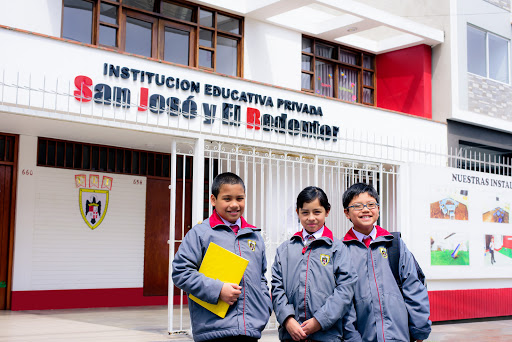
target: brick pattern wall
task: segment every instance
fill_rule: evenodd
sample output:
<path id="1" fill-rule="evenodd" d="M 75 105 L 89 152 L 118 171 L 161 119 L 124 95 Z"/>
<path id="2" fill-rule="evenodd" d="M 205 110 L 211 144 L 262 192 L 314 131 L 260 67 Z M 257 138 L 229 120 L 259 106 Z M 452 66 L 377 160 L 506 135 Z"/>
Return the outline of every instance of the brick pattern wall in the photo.
<path id="1" fill-rule="evenodd" d="M 483 0 L 485 1 L 503 9 L 510 11 L 511 9 L 511 1 L 509 0 Z"/>
<path id="2" fill-rule="evenodd" d="M 508 85 L 472 74 L 468 73 L 468 109 L 469 111 L 482 114 L 501 119 L 512 121 L 512 87 Z"/>

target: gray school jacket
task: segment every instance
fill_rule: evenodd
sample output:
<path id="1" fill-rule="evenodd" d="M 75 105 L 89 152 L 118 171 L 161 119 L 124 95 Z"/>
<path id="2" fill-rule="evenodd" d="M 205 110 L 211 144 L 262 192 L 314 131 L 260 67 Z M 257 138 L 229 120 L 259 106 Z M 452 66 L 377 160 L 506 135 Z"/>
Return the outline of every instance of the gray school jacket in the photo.
<path id="1" fill-rule="evenodd" d="M 416 269 L 411 252 L 407 248 L 403 240 L 400 241 L 399 272 L 403 286 L 403 296 L 400 291 L 390 268 L 387 253 L 388 242 L 392 240 L 393 236 L 381 227 L 376 226 L 377 235 L 368 248 L 358 240 L 352 229 L 345 235 L 344 242 L 350 251 L 352 262 L 358 273 L 358 282 L 355 288 L 354 302 L 350 311 L 344 318 L 344 332 L 346 341 L 383 342 L 397 341 L 408 342 L 412 339 L 427 339 L 431 331 L 430 310 L 427 290 L 417 277 Z"/>
<path id="2" fill-rule="evenodd" d="M 347 249 L 340 240 L 334 240 L 332 232 L 325 226 L 322 237 L 311 242 L 309 246 L 304 247 L 301 231 L 297 233 L 278 247 L 275 259 L 272 268 L 272 303 L 279 325 L 279 338 L 292 340 L 291 336 L 283 325 L 285 319 L 292 315 L 300 324 L 314 316 L 323 328 L 307 338 L 317 341 L 342 341 L 343 330 L 341 317 L 350 309 L 354 292 L 354 286 L 357 280 L 357 275 L 350 262 L 350 257 Z"/>
<path id="3" fill-rule="evenodd" d="M 250 261 L 241 282 L 242 292 L 235 304 L 231 305 L 223 319 L 189 299 L 188 301 L 194 341 L 201 341 L 241 335 L 259 338 L 271 314 L 271 300 L 265 276 L 266 266 L 265 246 L 259 229 L 249 224 L 242 218 L 241 228 L 236 236 L 230 227 L 226 226 L 215 211 L 210 218 L 195 226 L 185 236 L 176 254 L 172 264 L 172 278 L 175 285 L 189 294 L 209 303 L 217 304 L 223 284 L 220 280 L 209 278 L 198 272 L 200 266 L 210 242 L 214 243 Z"/>

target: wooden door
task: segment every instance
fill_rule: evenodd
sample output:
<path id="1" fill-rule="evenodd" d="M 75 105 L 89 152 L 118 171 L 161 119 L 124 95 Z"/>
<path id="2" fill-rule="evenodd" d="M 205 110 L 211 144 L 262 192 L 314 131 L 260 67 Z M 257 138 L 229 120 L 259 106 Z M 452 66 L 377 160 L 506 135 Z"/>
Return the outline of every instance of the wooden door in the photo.
<path id="1" fill-rule="evenodd" d="M 10 246 L 11 234 L 10 230 L 11 214 L 11 209 L 14 204 L 12 201 L 12 166 L 0 164 L 0 310 L 4 310 L 8 308 L 8 297 L 10 294 L 8 290 L 8 286 L 10 281 L 9 276 L 9 260 L 12 253 Z"/>
<path id="2" fill-rule="evenodd" d="M 170 192 L 169 188 L 170 180 L 155 179 L 147 178 L 146 207 L 145 240 L 144 273 L 144 279 L 143 292 L 144 296 L 163 296 L 168 294 L 169 247 L 168 243 L 169 237 L 170 207 Z M 183 235 L 182 228 L 182 216 L 184 216 L 185 234 L 191 225 L 192 213 L 191 209 L 192 205 L 191 197 L 192 193 L 192 183 L 190 179 L 185 180 L 185 202 L 183 202 L 183 180 L 178 178 L 176 186 L 176 209 L 175 232 L 176 240 L 181 240 Z M 175 294 L 179 294 L 179 290 L 175 287 Z M 175 244 L 176 251 L 180 244 Z M 184 215 L 183 214 L 183 203 L 184 205 Z"/>

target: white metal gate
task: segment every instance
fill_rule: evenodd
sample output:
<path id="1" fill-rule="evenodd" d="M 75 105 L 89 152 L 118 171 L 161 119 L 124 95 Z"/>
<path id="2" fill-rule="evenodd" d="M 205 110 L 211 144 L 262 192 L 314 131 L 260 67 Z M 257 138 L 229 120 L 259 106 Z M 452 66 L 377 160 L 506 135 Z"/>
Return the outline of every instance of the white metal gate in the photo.
<path id="1" fill-rule="evenodd" d="M 218 173 L 229 171 L 236 173 L 244 180 L 246 187 L 246 206 L 244 216 L 248 222 L 261 228 L 267 251 L 267 280 L 271 277 L 270 271 L 277 247 L 294 233 L 301 229 L 295 210 L 297 194 L 306 186 L 313 185 L 321 187 L 327 194 L 332 208 L 325 224 L 331 229 L 336 237 L 341 239 L 351 226 L 343 213 L 342 195 L 349 186 L 358 182 L 371 183 L 379 191 L 381 207 L 380 224 L 390 231 L 400 230 L 397 218 L 397 193 L 399 169 L 398 165 L 385 165 L 380 163 L 360 162 L 310 154 L 300 154 L 277 150 L 264 149 L 252 146 L 227 144 L 228 143 L 207 141 L 204 148 L 205 168 L 205 179 L 194 179 L 194 187 L 208 183 L 208 192 L 205 196 L 204 218 L 212 214 L 212 208 L 206 198 L 211 192 L 211 182 Z M 168 327 L 171 333 L 178 332 L 189 329 L 190 325 L 187 309 L 182 302 L 173 307 L 174 318 Z M 266 328 L 277 328 L 276 318 L 272 318 Z"/>

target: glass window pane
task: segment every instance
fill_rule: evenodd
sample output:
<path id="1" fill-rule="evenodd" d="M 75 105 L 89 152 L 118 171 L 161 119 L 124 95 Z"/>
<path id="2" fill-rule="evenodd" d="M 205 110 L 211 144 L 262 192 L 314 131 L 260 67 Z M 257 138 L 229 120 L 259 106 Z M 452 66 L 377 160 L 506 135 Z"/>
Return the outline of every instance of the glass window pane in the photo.
<path id="1" fill-rule="evenodd" d="M 312 75 L 310 74 L 302 73 L 301 76 L 301 87 L 302 89 L 306 89 L 311 90 L 311 79 Z"/>
<path id="2" fill-rule="evenodd" d="M 57 142 L 57 166 L 62 167 L 64 166 L 64 162 L 65 144 L 64 142 Z"/>
<path id="3" fill-rule="evenodd" d="M 84 145 L 83 147 L 82 164 L 84 165 L 82 165 L 84 169 L 90 169 L 91 153 L 91 147 L 88 145 Z"/>
<path id="4" fill-rule="evenodd" d="M 164 60 L 176 63 L 185 65 L 189 65 L 189 32 L 169 27 L 165 27 L 164 48 Z"/>
<path id="5" fill-rule="evenodd" d="M 66 143 L 65 146 L 65 167 L 73 168 L 73 144 L 71 143 Z"/>
<path id="6" fill-rule="evenodd" d="M 125 156 L 123 172 L 126 173 L 133 173 L 131 167 L 132 163 L 131 160 L 132 152 L 128 150 L 125 150 L 124 152 L 124 156 Z"/>
<path id="7" fill-rule="evenodd" d="M 102 22 L 116 25 L 117 23 L 117 6 L 113 6 L 108 4 L 102 3 L 101 2 L 100 11 L 100 22 Z"/>
<path id="8" fill-rule="evenodd" d="M 212 68 L 213 68 L 212 59 L 213 54 L 211 51 L 200 49 L 199 52 L 199 66 L 203 67 Z"/>
<path id="9" fill-rule="evenodd" d="M 373 80 L 373 73 L 371 72 L 364 71 L 363 74 L 363 85 L 368 86 L 374 87 Z"/>
<path id="10" fill-rule="evenodd" d="M 468 72 L 469 72 L 486 77 L 486 41 L 485 32 L 477 29 L 471 26 L 467 26 L 467 54 Z"/>
<path id="11" fill-rule="evenodd" d="M 217 38 L 216 61 L 216 71 L 225 74 L 235 76 L 237 75 L 238 44 L 237 40 L 219 36 Z"/>
<path id="12" fill-rule="evenodd" d="M 302 70 L 312 71 L 312 66 L 311 59 L 312 59 L 311 57 L 306 55 L 302 55 Z"/>
<path id="13" fill-rule="evenodd" d="M 211 31 L 205 30 L 200 30 L 199 37 L 199 45 L 207 47 L 213 47 L 213 34 Z"/>
<path id="14" fill-rule="evenodd" d="M 153 11 L 154 9 L 154 4 L 155 0 L 123 0 L 123 5 L 125 5 L 130 6 L 149 11 Z"/>
<path id="15" fill-rule="evenodd" d="M 363 60 L 363 67 L 369 69 L 374 69 L 374 57 L 372 56 L 364 55 Z"/>
<path id="16" fill-rule="evenodd" d="M 315 66 L 316 66 L 315 79 L 315 87 L 316 93 L 322 95 L 326 96 L 333 97 L 333 65 L 325 63 L 321 61 L 316 61 Z"/>
<path id="17" fill-rule="evenodd" d="M 48 141 L 47 154 L 47 164 L 45 165 L 54 166 L 55 164 L 55 154 L 56 142 L 54 141 Z"/>
<path id="18" fill-rule="evenodd" d="M 38 145 L 38 162 L 37 160 L 38 165 L 46 165 L 46 146 L 47 144 L 45 140 L 40 139 Z M 5 138 L 0 137 L 0 160 L 5 160 Z"/>
<path id="19" fill-rule="evenodd" d="M 200 25 L 204 26 L 213 27 L 213 13 L 208 11 L 200 10 Z"/>
<path id="20" fill-rule="evenodd" d="M 336 50 L 334 47 L 318 43 L 315 46 L 315 52 L 317 56 L 334 59 L 336 59 Z"/>
<path id="21" fill-rule="evenodd" d="M 312 43 L 311 39 L 302 37 L 302 50 L 303 52 L 312 53 Z"/>
<path id="22" fill-rule="evenodd" d="M 372 89 L 363 88 L 363 102 L 373 104 L 374 102 L 374 93 Z"/>
<path id="23" fill-rule="evenodd" d="M 92 28 L 93 8 L 93 4 L 90 2 L 82 0 L 64 0 L 64 3 L 62 37 L 68 39 L 84 43 L 91 44 L 92 40 Z"/>
<path id="24" fill-rule="evenodd" d="M 126 22 L 126 52 L 132 53 L 149 57 L 151 57 L 152 23 L 146 22 L 135 18 L 127 17 Z"/>
<path id="25" fill-rule="evenodd" d="M 188 21 L 192 21 L 193 15 L 193 10 L 190 8 L 182 6 L 165 2 L 163 2 L 162 5 L 162 14 L 166 16 L 182 20 Z"/>
<path id="26" fill-rule="evenodd" d="M 338 98 L 345 101 L 353 102 L 357 102 L 358 98 L 358 71 L 348 68 L 339 67 L 339 79 Z"/>
<path id="27" fill-rule="evenodd" d="M 359 55 L 361 54 L 351 51 L 345 50 L 341 50 L 340 53 L 339 59 L 341 62 L 353 65 L 360 65 L 359 60 Z"/>
<path id="28" fill-rule="evenodd" d="M 74 147 L 74 168 L 82 168 L 82 144 L 75 144 Z"/>
<path id="29" fill-rule="evenodd" d="M 104 45 L 112 46 L 113 47 L 117 47 L 116 40 L 117 33 L 117 29 L 115 28 L 110 27 L 102 25 L 100 25 L 99 38 L 99 44 Z"/>
<path id="30" fill-rule="evenodd" d="M 239 34 L 240 28 L 239 30 L 240 22 L 238 19 L 226 16 L 221 14 L 217 14 L 217 29 L 220 30 L 237 34 Z"/>
<path id="31" fill-rule="evenodd" d="M 489 54 L 489 77 L 496 80 L 501 82 L 508 83 L 509 81 L 509 72 L 508 68 L 509 52 L 509 44 L 508 40 L 502 38 L 492 34 L 488 34 Z"/>

